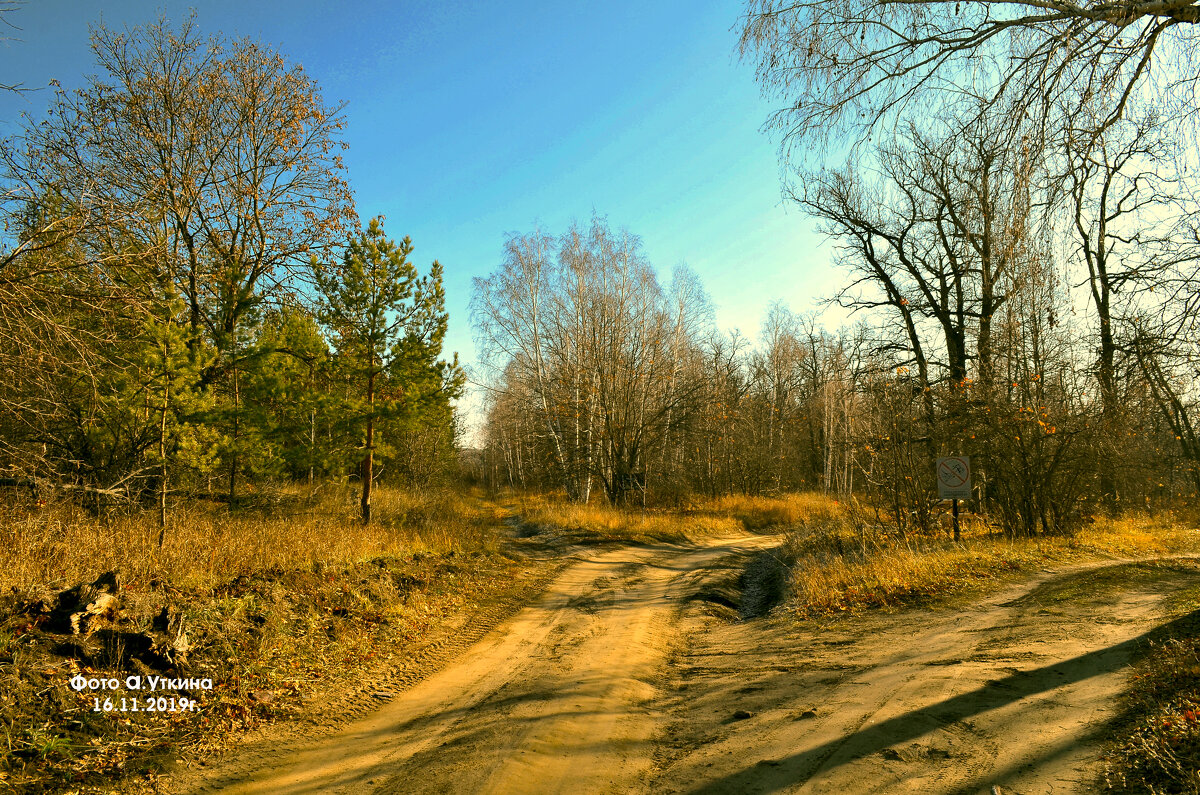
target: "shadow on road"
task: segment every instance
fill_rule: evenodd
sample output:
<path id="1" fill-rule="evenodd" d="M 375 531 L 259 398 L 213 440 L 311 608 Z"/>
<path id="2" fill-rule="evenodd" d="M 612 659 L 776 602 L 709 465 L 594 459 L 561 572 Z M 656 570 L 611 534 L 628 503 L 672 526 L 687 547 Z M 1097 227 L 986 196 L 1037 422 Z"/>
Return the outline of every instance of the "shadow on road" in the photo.
<path id="1" fill-rule="evenodd" d="M 1127 665 L 1143 644 L 1168 638 L 1195 627 L 1200 617 L 1200 610 L 1158 626 L 1130 640 L 1032 670 L 1018 672 L 932 705 L 891 718 L 815 748 L 770 762 L 766 765 L 761 761 L 739 771 L 705 783 L 690 790 L 694 795 L 714 795 L 739 792 L 775 792 L 803 784 L 827 767 L 827 763 L 837 751 L 844 752 L 838 765 L 877 754 L 894 745 L 915 739 L 927 733 L 931 723 L 949 725 L 1037 694 L 1118 670 Z"/>

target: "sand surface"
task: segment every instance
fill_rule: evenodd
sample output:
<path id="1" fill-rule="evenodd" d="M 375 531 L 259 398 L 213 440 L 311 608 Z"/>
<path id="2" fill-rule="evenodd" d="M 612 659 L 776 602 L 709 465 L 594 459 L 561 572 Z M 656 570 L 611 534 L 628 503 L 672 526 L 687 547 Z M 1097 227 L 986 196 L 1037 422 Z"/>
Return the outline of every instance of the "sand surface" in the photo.
<path id="1" fill-rule="evenodd" d="M 1161 602 L 1172 590 L 1200 579 L 1194 567 L 1164 568 L 1164 578 L 1063 601 L 1054 594 L 1116 562 L 1048 570 L 990 596 L 959 607 L 880 612 L 833 622 L 800 622 L 778 615 L 738 621 L 733 610 L 694 598 L 753 554 L 779 544 L 778 536 L 738 536 L 684 546 L 632 547 L 593 553 L 564 570 L 541 597 L 440 670 L 371 712 L 321 736 L 252 745 L 229 757 L 178 791 L 245 793 L 872 793 L 1061 793 L 1089 791 L 1129 661 L 1144 637 L 1165 625 Z"/>

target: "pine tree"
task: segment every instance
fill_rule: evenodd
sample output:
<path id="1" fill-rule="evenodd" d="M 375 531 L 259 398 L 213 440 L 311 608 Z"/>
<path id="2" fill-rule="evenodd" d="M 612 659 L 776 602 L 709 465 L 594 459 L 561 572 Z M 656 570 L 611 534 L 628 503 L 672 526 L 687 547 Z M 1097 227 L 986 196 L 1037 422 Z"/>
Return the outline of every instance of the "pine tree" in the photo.
<path id="1" fill-rule="evenodd" d="M 364 525 L 371 523 L 371 497 L 378 422 L 382 419 L 414 421 L 459 393 L 463 379 L 455 356 L 452 364 L 439 360 L 447 325 L 441 265 L 435 260 L 428 276 L 421 277 L 416 267 L 408 261 L 414 247 L 407 236 L 398 244 L 386 237 L 381 217 L 375 217 L 357 237 L 350 237 L 340 265 L 326 266 L 313 259 L 313 270 L 321 296 L 320 317 L 332 334 L 335 351 L 340 365 L 361 391 L 361 398 L 348 414 L 361 431 L 363 455 L 360 466 L 362 479 L 361 516 Z"/>

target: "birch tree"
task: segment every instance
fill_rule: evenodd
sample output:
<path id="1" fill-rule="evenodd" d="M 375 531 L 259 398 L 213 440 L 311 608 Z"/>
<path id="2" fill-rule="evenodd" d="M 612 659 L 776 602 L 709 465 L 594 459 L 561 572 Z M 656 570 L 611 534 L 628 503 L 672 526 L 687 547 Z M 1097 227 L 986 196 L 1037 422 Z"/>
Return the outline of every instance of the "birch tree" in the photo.
<path id="1" fill-rule="evenodd" d="M 224 448 L 236 452 L 241 432 L 240 387 L 246 359 L 259 353 L 244 342 L 255 335 L 254 321 L 264 307 L 293 294 L 308 274 L 308 258 L 333 246 L 354 216 L 341 158 L 341 108 L 326 104 L 315 81 L 272 49 L 251 41 L 201 37 L 192 17 L 173 27 L 164 20 L 120 33 L 101 26 L 93 29 L 92 48 L 99 72 L 76 91 L 58 91 L 44 118 L 0 143 L 0 175 L 7 232 L 0 253 L 0 334 L 33 346 L 31 355 L 43 374 L 59 370 L 47 355 L 48 336 L 65 349 L 60 364 L 78 355 L 92 374 L 123 365 L 112 359 L 130 315 L 155 316 L 155 306 L 178 294 L 186 311 L 169 321 L 182 327 L 195 388 L 221 396 L 234 406 L 222 428 L 232 440 Z M 60 388 L 40 390 L 68 403 L 43 410 L 26 440 L 52 449 L 65 432 L 58 419 L 86 415 Z M 69 299 L 79 311 L 58 312 L 53 323 L 39 321 L 30 306 L 66 308 Z M 85 470 L 100 472 L 86 448 L 63 454 Z M 229 462 L 231 497 L 239 467 L 235 454 Z"/>
<path id="2" fill-rule="evenodd" d="M 662 460 L 661 449 L 692 385 L 680 378 L 679 355 L 685 351 L 687 335 L 701 324 L 703 301 L 695 300 L 695 286 L 681 273 L 677 290 L 664 291 L 633 234 L 613 231 L 598 217 L 586 231 L 575 226 L 556 239 L 540 231 L 507 240 L 504 261 L 493 275 L 475 280 L 473 312 L 481 347 L 498 375 L 493 388 L 508 393 L 527 392 L 538 433 L 552 459 L 558 482 L 572 500 L 587 502 L 595 482 L 602 486 L 609 501 L 623 503 L 634 490 L 645 490 L 649 463 Z"/>

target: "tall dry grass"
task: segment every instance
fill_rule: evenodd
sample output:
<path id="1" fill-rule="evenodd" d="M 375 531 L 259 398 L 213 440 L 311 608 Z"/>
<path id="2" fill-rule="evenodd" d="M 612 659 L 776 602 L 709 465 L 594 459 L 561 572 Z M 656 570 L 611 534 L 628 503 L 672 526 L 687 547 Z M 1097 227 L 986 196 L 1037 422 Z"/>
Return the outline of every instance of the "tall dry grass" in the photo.
<path id="1" fill-rule="evenodd" d="M 598 541 L 631 542 L 684 542 L 710 536 L 731 535 L 741 530 L 741 524 L 733 517 L 707 514 L 691 515 L 677 511 L 624 509 L 598 503 L 579 504 L 556 498 L 523 496 L 517 500 L 517 510 L 525 524 L 537 528 L 552 528 L 572 536 Z"/>
<path id="2" fill-rule="evenodd" d="M 819 494 L 803 493 L 775 497 L 732 495 L 712 498 L 696 497 L 685 507 L 676 509 L 631 507 L 620 508 L 598 501 L 582 504 L 570 502 L 561 495 L 517 495 L 512 497 L 516 510 L 526 524 L 538 527 L 551 527 L 571 533 L 586 535 L 599 540 L 645 542 L 650 541 L 684 542 L 747 531 L 790 528 L 818 513 L 836 509 L 837 503 Z"/>
<path id="3" fill-rule="evenodd" d="M 1031 538 L 1010 538 L 999 533 L 974 516 L 966 518 L 962 542 L 956 544 L 947 535 L 903 538 L 864 521 L 862 515 L 833 507 L 825 512 L 818 511 L 789 534 L 781 552 L 790 568 L 790 609 L 800 616 L 827 615 L 871 607 L 883 607 L 928 601 L 1013 572 L 1056 560 L 1064 561 L 1089 557 L 1130 558 L 1200 552 L 1200 533 L 1189 520 L 1169 513 L 1152 516 L 1142 514 L 1113 519 L 1101 518 L 1074 535 Z"/>
<path id="4" fill-rule="evenodd" d="M 383 487 L 374 492 L 373 508 L 377 521 L 366 529 L 357 521 L 355 495 L 349 488 L 327 487 L 315 490 L 291 486 L 257 500 L 258 505 L 231 510 L 217 503 L 189 502 L 172 508 L 164 548 L 158 549 L 159 531 L 155 513 L 114 513 L 98 518 L 70 504 L 53 505 L 37 510 L 12 510 L 0 515 L 0 589 L 21 588 L 39 584 L 62 585 L 83 581 L 109 570 L 119 570 L 127 580 L 161 580 L 182 587 L 208 587 L 238 576 L 274 568 L 285 569 L 352 562 L 372 557 L 427 552 L 467 551 L 494 547 L 503 510 L 479 498 L 449 491 L 412 492 Z"/>
<path id="5" fill-rule="evenodd" d="M 809 520 L 815 516 L 838 512 L 842 509 L 838 502 L 825 495 L 810 492 L 769 496 L 730 495 L 699 500 L 694 503 L 693 510 L 720 515 L 727 515 L 740 521 L 747 530 L 755 531 L 774 527 L 787 528 Z"/>
<path id="6" fill-rule="evenodd" d="M 116 568 L 129 580 L 161 580 L 182 587 L 207 587 L 258 571 L 350 563 L 379 556 L 496 549 L 509 510 L 477 494 L 445 490 L 421 492 L 382 487 L 374 493 L 375 524 L 364 529 L 357 520 L 357 492 L 346 486 L 327 485 L 319 488 L 289 487 L 258 497 L 257 505 L 232 511 L 218 503 L 192 502 L 174 506 L 164 548 L 157 549 L 158 529 L 153 512 L 95 517 L 67 503 L 34 511 L 10 509 L 0 514 L 0 589 L 76 583 Z M 511 495 L 505 500 L 526 525 L 549 528 L 582 539 L 619 542 L 680 542 L 747 531 L 779 530 L 787 533 L 780 553 L 790 568 L 791 606 L 800 614 L 834 613 L 874 605 L 890 605 L 931 597 L 1052 558 L 1092 555 L 1134 557 L 1200 550 L 1195 518 L 1166 513 L 1099 520 L 1073 536 L 1014 540 L 1000 535 L 975 516 L 964 517 L 964 542 L 954 545 L 947 535 L 902 539 L 873 523 L 856 505 L 837 502 L 820 494 L 807 493 L 767 497 L 728 496 L 696 499 L 683 510 L 616 508 L 599 502 L 580 506 L 555 495 Z"/>

